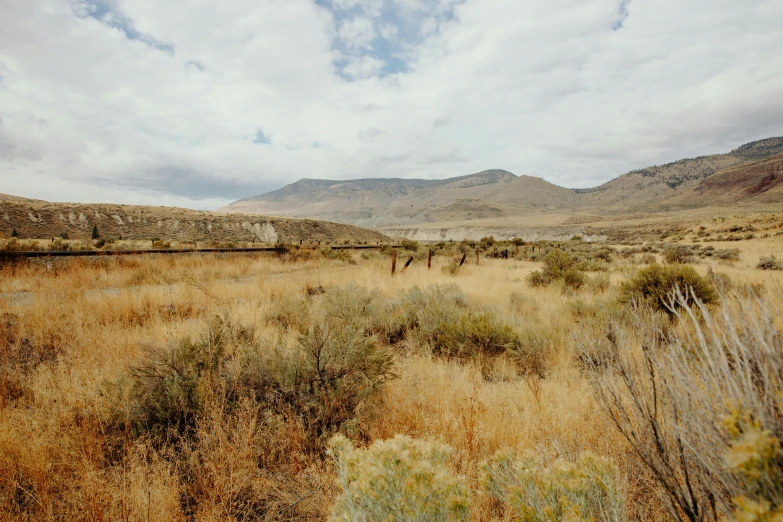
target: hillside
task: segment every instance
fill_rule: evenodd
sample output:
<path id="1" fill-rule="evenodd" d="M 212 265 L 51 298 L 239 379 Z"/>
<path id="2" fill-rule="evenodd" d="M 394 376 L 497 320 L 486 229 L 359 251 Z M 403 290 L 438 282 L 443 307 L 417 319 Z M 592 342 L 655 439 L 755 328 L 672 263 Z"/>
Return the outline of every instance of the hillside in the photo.
<path id="1" fill-rule="evenodd" d="M 757 161 L 770 156 L 783 153 L 783 137 L 775 137 L 746 144 L 726 154 L 720 154 L 680 160 L 663 165 L 650 167 L 629 172 L 596 188 L 578 190 L 579 206 L 597 206 L 621 204 L 647 204 L 654 201 L 672 197 L 679 193 L 696 187 L 701 181 L 722 170 Z"/>
<path id="2" fill-rule="evenodd" d="M 43 201 L 16 196 L 5 194 L 0 193 L 0 203 L 5 202 L 15 202 L 19 203 L 23 202 L 30 203 L 43 203 Z"/>
<path id="3" fill-rule="evenodd" d="M 303 179 L 273 192 L 240 200 L 220 210 L 229 213 L 260 214 L 317 218 L 372 227 L 395 227 L 434 223 L 450 223 L 531 215 L 543 212 L 575 211 L 624 213 L 629 210 L 656 209 L 681 201 L 684 205 L 694 189 L 711 176 L 726 169 L 737 168 L 783 152 L 783 138 L 777 137 L 744 144 L 728 153 L 685 159 L 662 165 L 631 171 L 601 186 L 589 189 L 565 189 L 537 177 L 515 175 L 503 170 L 489 170 L 470 175 L 440 180 L 406 179 L 361 179 L 344 181 Z M 740 191 L 715 199 L 725 203 L 735 198 L 745 199 L 752 196 Z M 770 192 L 764 201 L 775 198 L 778 192 Z M 713 197 L 704 195 L 697 201 L 706 201 Z"/>
<path id="4" fill-rule="evenodd" d="M 573 200 L 575 196 L 571 190 L 556 186 L 541 179 L 527 176 L 518 177 L 509 172 L 495 169 L 444 180 L 364 179 L 345 181 L 321 180 L 302 180 L 270 193 L 241 200 L 219 210 L 224 212 L 259 213 L 292 216 L 306 216 L 370 226 L 396 225 L 437 221 L 448 215 L 465 219 L 513 214 L 528 208 L 557 208 Z"/>
<path id="5" fill-rule="evenodd" d="M 725 169 L 706 178 L 697 185 L 679 193 L 667 201 L 668 204 L 686 207 L 743 203 L 770 203 L 783 202 L 783 153 L 762 160 Z"/>
<path id="6" fill-rule="evenodd" d="M 0 200 L 0 232 L 9 238 L 14 228 L 21 238 L 47 238 L 66 234 L 72 239 L 90 239 L 95 225 L 103 238 L 186 240 L 209 241 L 258 241 L 267 243 L 308 241 L 339 242 L 347 240 L 354 242 L 363 241 L 373 242 L 389 240 L 386 236 L 375 231 L 351 225 L 308 219 L 298 219 L 261 216 L 229 215 L 167 207 L 135 206 L 100 204 L 41 203 L 11 200 Z"/>

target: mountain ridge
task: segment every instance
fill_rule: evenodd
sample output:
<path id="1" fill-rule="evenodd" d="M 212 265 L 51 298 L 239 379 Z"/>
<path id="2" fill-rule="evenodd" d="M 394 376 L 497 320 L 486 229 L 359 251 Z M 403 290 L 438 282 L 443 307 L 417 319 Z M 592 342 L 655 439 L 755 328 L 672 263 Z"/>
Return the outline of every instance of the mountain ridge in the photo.
<path id="1" fill-rule="evenodd" d="M 491 169 L 472 174 L 438 180 L 391 178 L 362 178 L 351 180 L 321 180 L 305 178 L 275 191 L 239 200 L 219 210 L 230 213 L 237 212 L 317 218 L 366 226 L 396 226 L 432 222 L 439 216 L 450 216 L 459 219 L 455 211 L 457 207 L 465 209 L 463 220 L 480 219 L 484 216 L 502 217 L 558 209 L 574 209 L 600 207 L 606 209 L 660 206 L 662 201 L 695 188 L 704 180 L 723 170 L 748 164 L 783 152 L 783 137 L 772 137 L 743 144 L 726 153 L 700 156 L 629 171 L 599 186 L 586 189 L 572 189 L 558 186 L 541 178 L 514 174 L 503 169 Z M 476 207 L 466 207 L 465 201 L 472 201 Z M 453 206 L 460 199 L 462 204 Z"/>

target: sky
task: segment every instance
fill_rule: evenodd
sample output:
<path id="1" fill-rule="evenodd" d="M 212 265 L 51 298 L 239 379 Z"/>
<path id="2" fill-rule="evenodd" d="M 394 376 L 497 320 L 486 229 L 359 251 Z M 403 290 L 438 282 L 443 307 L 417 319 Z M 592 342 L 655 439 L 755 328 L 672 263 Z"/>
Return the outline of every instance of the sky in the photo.
<path id="1" fill-rule="evenodd" d="M 724 152 L 749 141 L 783 134 L 783 1 L 775 0 L 205 0 L 1 0 L 0 5 L 0 192 L 54 201 L 107 202 L 215 209 L 235 200 L 273 190 L 302 178 L 349 179 L 363 177 L 444 178 L 495 168 L 538 177 L 565 187 L 593 187 L 629 170 L 700 155 Z"/>

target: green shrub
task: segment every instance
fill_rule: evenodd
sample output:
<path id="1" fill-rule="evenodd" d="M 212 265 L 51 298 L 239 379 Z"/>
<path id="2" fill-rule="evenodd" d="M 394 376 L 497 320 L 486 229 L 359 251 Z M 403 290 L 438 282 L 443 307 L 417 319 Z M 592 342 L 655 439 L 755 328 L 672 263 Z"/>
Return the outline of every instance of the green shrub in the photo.
<path id="1" fill-rule="evenodd" d="M 648 305 L 654 310 L 665 312 L 671 316 L 673 312 L 667 305 L 678 288 L 683 293 L 689 304 L 694 303 L 696 298 L 705 304 L 713 304 L 718 301 L 718 297 L 709 279 L 699 275 L 693 267 L 686 265 L 678 265 L 662 266 L 655 263 L 642 269 L 629 281 L 621 285 L 620 301 L 625 304 L 635 302 Z M 674 307 L 678 306 L 677 302 L 673 302 Z"/>
<path id="2" fill-rule="evenodd" d="M 692 247 L 681 245 L 670 247 L 664 250 L 663 255 L 665 261 L 670 264 L 682 264 L 692 262 L 694 258 Z"/>
<path id="3" fill-rule="evenodd" d="M 577 290 L 586 282 L 586 278 L 574 258 L 568 253 L 556 248 L 544 256 L 543 263 L 543 270 L 531 272 L 526 279 L 529 285 L 533 287 L 544 287 L 555 281 L 562 281 L 565 289 L 570 289 Z"/>
<path id="4" fill-rule="evenodd" d="M 455 358 L 465 360 L 483 356 L 498 355 L 519 348 L 519 341 L 513 328 L 497 319 L 494 314 L 486 312 L 474 312 L 470 311 L 460 316 L 456 321 L 443 322 L 431 333 L 430 344 L 434 354 L 450 358 Z"/>
<path id="5" fill-rule="evenodd" d="M 226 360 L 227 337 L 231 333 L 230 326 L 220 320 L 215 320 L 210 327 L 207 336 L 199 340 L 183 339 L 166 347 L 147 347 L 143 360 L 131 368 L 130 375 L 132 380 L 130 392 L 132 408 L 127 419 L 137 436 L 149 432 L 157 442 L 173 441 L 184 435 L 189 436 L 193 434 L 198 417 L 201 413 L 210 394 L 210 388 L 218 382 L 221 370 Z"/>
<path id="6" fill-rule="evenodd" d="M 535 522 L 583 521 L 618 522 L 627 520 L 624 499 L 618 483 L 619 472 L 608 460 L 584 453 L 578 462 L 573 463 L 560 459 L 549 465 L 531 453 L 519 459 L 507 452 L 501 452 L 482 465 L 483 485 L 490 494 L 502 502 L 514 512 L 516 520 Z"/>
<path id="7" fill-rule="evenodd" d="M 376 442 L 366 450 L 355 449 L 346 438 L 337 436 L 330 442 L 330 453 L 334 460 L 337 473 L 337 482 L 342 491 L 333 508 L 330 520 L 336 522 L 384 522 L 388 521 L 409 522 L 433 522 L 468 521 L 470 500 L 467 488 L 463 479 L 452 474 L 446 464 L 453 450 L 446 445 L 421 441 L 399 435 L 390 440 Z"/>
<path id="8" fill-rule="evenodd" d="M 401 248 L 404 250 L 411 251 L 413 252 L 418 251 L 419 247 L 419 243 L 416 241 L 411 240 L 407 239 L 403 239 L 400 244 Z"/>
<path id="9" fill-rule="evenodd" d="M 353 434 L 362 429 L 356 419 L 361 407 L 380 395 L 386 382 L 394 376 L 392 355 L 373 340 L 354 328 L 333 329 L 327 326 L 313 326 L 297 337 L 296 343 L 292 345 L 280 341 L 273 347 L 257 347 L 241 356 L 242 362 L 237 377 L 239 393 L 261 402 L 268 411 L 289 420 L 293 420 L 302 427 L 306 436 L 305 445 L 311 451 L 321 451 L 328 437 L 338 432 Z"/>
<path id="10" fill-rule="evenodd" d="M 544 287 L 548 285 L 550 281 L 544 276 L 543 272 L 539 271 L 532 271 L 526 278 L 526 280 L 530 286 L 535 288 Z"/>
<path id="11" fill-rule="evenodd" d="M 193 438 L 199 420 L 212 404 L 229 413 L 248 401 L 257 405 L 261 419 L 267 424 L 297 427 L 300 431 L 300 450 L 309 453 L 321 453 L 329 436 L 339 432 L 356 435 L 362 427 L 357 418 L 360 413 L 368 414 L 387 381 L 393 377 L 391 354 L 377 345 L 374 339 L 353 328 L 331 329 L 327 326 L 313 326 L 297 337 L 295 342 L 277 341 L 258 343 L 250 331 L 216 318 L 210 326 L 208 335 L 196 341 L 185 339 L 162 348 L 148 348 L 142 360 L 132 367 L 128 376 L 111 384 L 107 391 L 124 399 L 113 401 L 120 405 L 130 397 L 131 411 L 116 411 L 109 424 L 124 438 L 129 426 L 134 437 L 146 435 L 157 445 Z"/>
<path id="12" fill-rule="evenodd" d="M 586 280 L 584 273 L 576 270 L 569 269 L 564 271 L 561 278 L 563 281 L 565 286 L 572 289 L 577 290 L 585 284 Z"/>
<path id="13" fill-rule="evenodd" d="M 71 250 L 70 244 L 65 242 L 63 238 L 57 237 L 48 245 L 48 250 L 53 251 L 67 251 Z"/>
<path id="14" fill-rule="evenodd" d="M 492 236 L 485 236 L 479 241 L 479 245 L 481 249 L 485 250 L 492 247 L 492 246 L 496 244 L 496 239 Z"/>

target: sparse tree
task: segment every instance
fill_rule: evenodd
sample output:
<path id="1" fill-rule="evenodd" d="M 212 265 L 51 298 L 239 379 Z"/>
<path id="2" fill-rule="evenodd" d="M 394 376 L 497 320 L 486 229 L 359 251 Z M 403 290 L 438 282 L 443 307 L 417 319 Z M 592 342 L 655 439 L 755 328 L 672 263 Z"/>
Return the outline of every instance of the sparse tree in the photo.
<path id="1" fill-rule="evenodd" d="M 17 230 L 14 228 L 12 231 L 11 237 L 14 238 L 18 238 L 19 236 Z"/>

